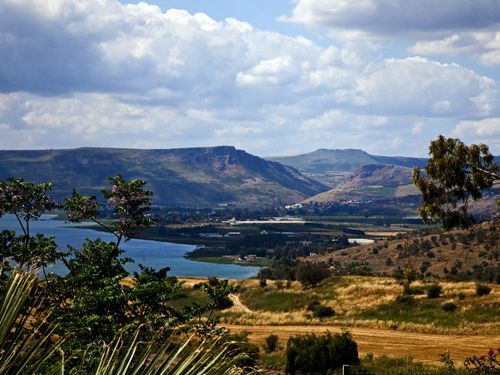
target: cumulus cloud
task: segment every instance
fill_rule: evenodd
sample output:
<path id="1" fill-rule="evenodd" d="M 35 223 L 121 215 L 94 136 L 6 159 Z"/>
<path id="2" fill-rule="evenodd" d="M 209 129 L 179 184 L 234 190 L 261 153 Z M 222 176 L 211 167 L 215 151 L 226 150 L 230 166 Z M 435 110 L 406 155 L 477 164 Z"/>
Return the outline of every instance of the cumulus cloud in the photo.
<path id="1" fill-rule="evenodd" d="M 401 59 L 389 59 L 371 69 L 367 75 L 358 79 L 354 93 L 353 102 L 361 106 L 369 106 L 373 112 L 389 112 L 393 114 L 412 114 L 426 116 L 450 116 L 454 117 L 487 116 L 498 111 L 500 103 L 498 97 L 498 88 L 495 81 L 486 77 L 479 76 L 471 70 L 465 69 L 455 64 L 444 64 L 417 57 Z"/>
<path id="2" fill-rule="evenodd" d="M 314 26 L 321 26 L 338 29 L 356 30 L 379 34 L 412 34 L 448 32 L 452 30 L 462 30 L 494 27 L 500 23 L 500 3 L 495 0 L 442 0 L 438 1 L 430 0 L 410 0 L 404 1 L 382 0 L 364 0 L 352 1 L 330 0 L 298 0 L 288 20 Z"/>
<path id="3" fill-rule="evenodd" d="M 453 135 L 462 139 L 470 143 L 478 143 L 480 142 L 488 144 L 492 149 L 498 151 L 500 147 L 500 117 L 495 118 L 489 118 L 476 121 L 461 121 L 456 127 L 453 132 Z"/>
<path id="4" fill-rule="evenodd" d="M 0 4 L 0 124 L 2 131 L 1 148 L 73 147 L 77 146 L 174 147 L 233 144 L 260 154 L 304 152 L 316 147 L 358 147 L 373 150 L 376 145 L 386 143 L 396 152 L 402 140 L 409 136 L 418 121 L 426 128 L 413 134 L 426 140 L 430 136 L 425 130 L 445 118 L 458 122 L 499 116 L 498 83 L 458 64 L 442 64 L 427 58 L 384 58 L 382 45 L 375 41 L 348 41 L 342 44 L 320 45 L 308 39 L 255 29 L 252 25 L 230 18 L 218 22 L 203 13 L 191 14 L 183 10 L 161 11 L 158 7 L 144 3 L 124 5 L 115 0 L 51 0 L 3 0 Z M 356 12 L 373 8 L 374 1 L 364 0 L 359 2 L 335 2 Z M 298 1 L 296 7 L 305 6 L 306 1 Z M 313 7 L 321 2 L 310 1 L 308 6 Z M 478 0 L 478 9 L 487 6 Z"/>
<path id="5" fill-rule="evenodd" d="M 450 36 L 442 39 L 426 41 L 420 41 L 414 44 L 409 50 L 411 53 L 426 56 L 432 56 L 447 55 L 451 56 L 464 55 L 468 55 L 475 56 L 483 65 L 495 65 L 500 64 L 500 32 L 475 32 L 456 34 Z"/>

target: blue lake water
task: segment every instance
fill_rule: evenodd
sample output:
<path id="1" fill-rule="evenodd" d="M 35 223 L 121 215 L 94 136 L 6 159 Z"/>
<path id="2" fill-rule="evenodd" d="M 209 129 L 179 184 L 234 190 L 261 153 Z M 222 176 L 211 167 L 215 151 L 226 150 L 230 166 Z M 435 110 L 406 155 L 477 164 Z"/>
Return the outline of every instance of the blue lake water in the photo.
<path id="1" fill-rule="evenodd" d="M 217 264 L 193 261 L 183 258 L 186 253 L 196 248 L 197 246 L 147 240 L 133 239 L 122 243 L 121 247 L 125 252 L 122 256 L 131 258 L 135 261 L 125 267 L 129 272 L 138 271 L 138 264 L 155 268 L 170 267 L 169 275 L 187 277 L 200 277 L 215 276 L 222 278 L 242 279 L 255 276 L 260 268 L 235 265 Z M 73 224 L 68 224 L 61 220 L 57 220 L 47 215 L 40 220 L 31 222 L 31 234 L 42 233 L 48 236 L 54 236 L 61 250 L 65 250 L 70 245 L 79 248 L 86 238 L 95 239 L 100 238 L 106 241 L 113 241 L 117 238 L 112 234 L 84 228 L 75 228 Z M 19 233 L 21 229 L 14 215 L 6 215 L 0 218 L 0 231 L 6 229 L 14 230 Z M 59 263 L 46 268 L 48 272 L 64 275 L 67 271 L 63 264 Z"/>

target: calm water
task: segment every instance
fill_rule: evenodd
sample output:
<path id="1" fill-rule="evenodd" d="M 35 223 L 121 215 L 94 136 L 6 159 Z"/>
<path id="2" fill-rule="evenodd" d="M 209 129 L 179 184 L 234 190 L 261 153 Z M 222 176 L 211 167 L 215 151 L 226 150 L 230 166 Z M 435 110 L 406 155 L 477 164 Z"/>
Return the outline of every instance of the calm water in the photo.
<path id="1" fill-rule="evenodd" d="M 242 279 L 255 276 L 260 269 L 256 267 L 246 267 L 235 265 L 226 265 L 192 261 L 183 257 L 186 253 L 192 250 L 197 246 L 147 240 L 133 239 L 127 242 L 123 242 L 121 247 L 125 250 L 124 256 L 131 258 L 136 262 L 127 265 L 126 268 L 129 272 L 138 271 L 138 263 L 156 268 L 167 267 L 171 268 L 169 275 L 188 277 L 197 277 L 216 276 L 222 278 Z M 111 234 L 83 228 L 72 228 L 73 224 L 67 224 L 63 221 L 54 219 L 49 216 L 44 216 L 42 220 L 31 222 L 31 234 L 42 233 L 48 236 L 54 236 L 56 241 L 63 251 L 69 245 L 79 248 L 86 238 L 95 239 L 100 238 L 106 241 L 113 241 L 117 239 Z M 21 232 L 20 226 L 13 215 L 6 215 L 0 219 L 0 230 L 9 229 Z M 48 272 L 64 275 L 67 271 L 63 264 L 56 264 L 48 268 Z"/>

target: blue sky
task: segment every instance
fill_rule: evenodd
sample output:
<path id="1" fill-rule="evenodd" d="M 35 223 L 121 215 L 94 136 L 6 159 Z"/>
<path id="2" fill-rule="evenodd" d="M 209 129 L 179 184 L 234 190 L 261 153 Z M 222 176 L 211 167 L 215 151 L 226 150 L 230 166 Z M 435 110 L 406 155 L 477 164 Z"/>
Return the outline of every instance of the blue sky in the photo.
<path id="1" fill-rule="evenodd" d="M 232 145 L 261 156 L 299 154 L 322 148 L 360 148 L 374 154 L 425 156 L 429 141 L 441 134 L 462 139 L 468 143 L 487 143 L 495 153 L 500 153 L 500 2 L 496 0 L 409 0 L 402 2 L 387 0 L 251 0 L 151 0 L 147 2 L 108 0 L 1 0 L 0 9 L 0 149 L 68 148 L 86 146 L 160 148 Z"/>

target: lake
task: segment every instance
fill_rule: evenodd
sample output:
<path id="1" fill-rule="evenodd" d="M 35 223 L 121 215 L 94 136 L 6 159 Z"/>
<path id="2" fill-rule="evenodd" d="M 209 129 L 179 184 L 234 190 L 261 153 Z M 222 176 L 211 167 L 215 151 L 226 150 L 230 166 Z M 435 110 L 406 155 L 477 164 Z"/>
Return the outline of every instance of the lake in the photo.
<path id="1" fill-rule="evenodd" d="M 183 277 L 200 277 L 215 276 L 221 278 L 242 279 L 254 276 L 260 271 L 258 267 L 208 263 L 193 261 L 183 257 L 186 253 L 195 249 L 196 245 L 179 244 L 148 240 L 133 239 L 122 243 L 121 247 L 125 252 L 122 256 L 132 258 L 135 262 L 125 266 L 128 272 L 139 271 L 138 263 L 155 268 L 170 267 L 169 275 Z M 75 228 L 75 224 L 68 224 L 49 215 L 45 215 L 41 220 L 33 221 L 30 226 L 31 234 L 40 233 L 54 237 L 61 250 L 65 250 L 70 245 L 79 248 L 86 238 L 95 239 L 100 238 L 105 241 L 113 241 L 117 238 L 112 234 L 85 228 Z M 14 230 L 19 234 L 21 229 L 14 215 L 6 215 L 0 218 L 0 231 L 6 229 Z M 66 267 L 60 262 L 47 268 L 47 272 L 53 272 L 60 275 L 67 273 Z M 80 225 L 86 225 L 94 223 L 84 223 Z"/>

